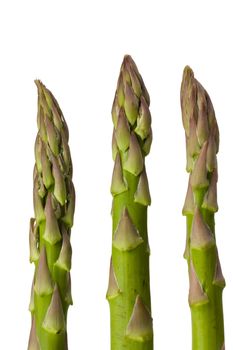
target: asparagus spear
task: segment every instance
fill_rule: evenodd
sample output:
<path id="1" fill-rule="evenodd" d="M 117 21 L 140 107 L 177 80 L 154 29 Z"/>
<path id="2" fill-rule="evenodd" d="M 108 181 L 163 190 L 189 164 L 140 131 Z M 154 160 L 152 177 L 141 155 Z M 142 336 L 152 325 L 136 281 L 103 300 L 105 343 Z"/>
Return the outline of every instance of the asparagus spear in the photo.
<path id="1" fill-rule="evenodd" d="M 151 312 L 149 276 L 149 248 L 147 232 L 147 207 L 151 202 L 144 160 L 145 156 L 149 153 L 152 139 L 151 120 L 149 108 L 149 96 L 142 79 L 134 62 L 130 56 L 125 56 L 121 68 L 112 109 L 112 115 L 114 126 L 112 144 L 113 158 L 115 162 L 111 186 L 111 192 L 113 196 L 112 213 L 113 226 L 112 253 L 110 265 L 109 285 L 107 292 L 107 297 L 110 306 L 111 326 L 111 350 L 153 350 L 153 334 Z"/>
<path id="2" fill-rule="evenodd" d="M 67 126 L 59 106 L 53 95 L 38 79 L 36 83 L 38 90 L 38 132 L 35 143 L 35 163 L 34 172 L 33 195 L 35 218 L 30 219 L 30 231 L 29 235 L 30 247 L 30 261 L 35 264 L 35 272 L 32 286 L 30 307 L 32 323 L 28 346 L 28 350 L 68 350 L 66 328 L 67 310 L 72 301 L 70 280 L 71 258 L 71 252 L 70 236 L 73 219 L 75 203 L 75 193 L 72 181 L 72 165 L 68 143 L 69 136 Z"/>
<path id="3" fill-rule="evenodd" d="M 183 215 L 185 215 L 187 220 L 187 230 L 186 247 L 184 255 L 188 263 L 190 285 L 189 296 L 189 304 L 191 309 L 192 323 L 192 350 L 220 350 L 224 349 L 224 329 L 222 299 L 222 292 L 225 285 L 225 281 L 222 273 L 217 249 L 216 245 L 214 215 L 218 211 L 217 196 L 217 182 L 218 178 L 217 161 L 216 155 L 219 147 L 219 134 L 218 127 L 212 103 L 209 96 L 203 87 L 194 77 L 193 71 L 188 66 L 184 70 L 181 88 L 181 104 L 183 124 L 185 130 L 187 154 L 187 171 L 190 173 L 187 193 L 183 209 Z"/>

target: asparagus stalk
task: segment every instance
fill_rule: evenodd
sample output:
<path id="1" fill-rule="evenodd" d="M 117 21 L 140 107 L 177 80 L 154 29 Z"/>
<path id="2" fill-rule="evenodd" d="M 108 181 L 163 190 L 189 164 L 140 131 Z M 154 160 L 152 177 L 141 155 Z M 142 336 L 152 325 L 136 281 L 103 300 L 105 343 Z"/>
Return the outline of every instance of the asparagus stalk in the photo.
<path id="1" fill-rule="evenodd" d="M 225 281 L 222 273 L 217 249 L 216 245 L 214 215 L 218 211 L 217 196 L 217 182 L 218 178 L 217 161 L 216 155 L 219 147 L 219 134 L 218 127 L 212 103 L 209 96 L 203 87 L 194 77 L 193 71 L 187 66 L 184 70 L 181 88 L 181 104 L 183 123 L 186 138 L 187 160 L 187 171 L 190 173 L 187 193 L 183 209 L 183 213 L 186 217 L 187 223 L 187 231 L 186 246 L 184 256 L 187 260 L 188 264 L 190 285 L 189 296 L 189 303 L 191 311 L 192 323 L 192 350 L 224 350 L 224 329 L 222 299 L 222 292 L 225 285 Z"/>
<path id="2" fill-rule="evenodd" d="M 28 346 L 28 350 L 68 350 L 67 340 L 66 323 L 68 307 L 72 303 L 70 277 L 71 261 L 71 252 L 70 236 L 73 219 L 75 203 L 75 193 L 72 181 L 72 165 L 68 143 L 69 136 L 67 126 L 59 106 L 53 95 L 38 79 L 36 83 L 38 90 L 38 114 L 37 118 L 38 132 L 35 143 L 35 159 L 33 193 L 34 208 L 35 218 L 30 219 L 30 231 L 29 235 L 30 247 L 30 262 L 35 263 L 35 272 L 32 287 L 30 304 L 29 308 L 31 312 L 32 323 Z"/>
<path id="3" fill-rule="evenodd" d="M 149 108 L 149 96 L 142 79 L 134 62 L 130 56 L 125 56 L 121 68 L 112 109 L 112 115 L 114 126 L 112 144 L 113 158 L 115 162 L 111 186 L 111 192 L 113 196 L 112 213 L 113 228 L 112 247 L 112 255 L 110 265 L 109 285 L 107 292 L 107 297 L 110 306 L 111 328 L 111 350 L 153 350 L 153 335 L 151 311 L 149 276 L 149 248 L 147 232 L 147 207 L 151 202 L 144 158 L 149 153 L 152 139 L 151 120 Z"/>

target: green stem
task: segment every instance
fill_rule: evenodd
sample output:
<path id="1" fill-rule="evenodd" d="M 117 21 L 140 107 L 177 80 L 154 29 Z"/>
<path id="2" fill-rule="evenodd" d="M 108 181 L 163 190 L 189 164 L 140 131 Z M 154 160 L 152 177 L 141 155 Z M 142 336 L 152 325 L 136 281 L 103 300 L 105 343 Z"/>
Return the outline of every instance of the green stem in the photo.
<path id="1" fill-rule="evenodd" d="M 134 202 L 134 195 L 137 188 L 138 178 L 124 170 L 124 175 L 128 185 L 128 191 L 114 197 L 113 202 L 113 233 L 115 232 L 123 210 L 126 206 L 130 216 L 135 226 L 138 230 L 143 240 L 142 244 L 132 250 L 123 252 L 113 247 L 112 254 L 112 260 L 120 290 L 122 291 L 117 298 L 110 300 L 111 324 L 112 333 L 111 340 L 111 349 L 116 350 L 123 349 L 132 350 L 153 349 L 153 338 L 148 342 L 142 343 L 133 341 L 125 337 L 125 331 L 131 316 L 137 295 L 140 295 L 150 311 L 150 298 L 149 275 L 149 254 L 147 232 L 147 208 Z"/>
<path id="2" fill-rule="evenodd" d="M 208 295 L 209 302 L 203 305 L 195 305 L 191 306 L 193 343 L 192 345 L 194 350 L 209 350 L 213 349 L 220 350 L 224 341 L 223 315 L 222 306 L 222 288 L 213 284 L 217 256 L 216 255 L 216 244 L 207 249 L 192 249 L 192 260 L 195 267 L 195 270 L 201 284 Z M 213 234 L 215 234 L 214 215 L 211 211 L 200 208 L 204 220 L 207 224 Z M 205 191 L 199 189 L 197 197 L 202 200 L 198 203 L 202 204 Z M 189 236 L 190 234 L 192 225 L 190 225 Z"/>
<path id="3" fill-rule="evenodd" d="M 151 311 L 149 275 L 149 249 L 147 231 L 147 207 L 150 203 L 150 196 L 144 161 L 145 156 L 149 153 L 150 145 L 152 140 L 151 123 L 149 108 L 149 96 L 141 77 L 131 57 L 126 56 L 122 65 L 112 112 L 114 125 L 113 142 L 113 158 L 115 162 L 112 180 L 111 191 L 113 195 L 112 216 L 113 223 L 112 248 L 109 282 L 107 297 L 110 306 L 111 328 L 111 350 L 153 350 L 153 335 Z"/>
<path id="4" fill-rule="evenodd" d="M 75 202 L 75 193 L 72 181 L 72 166 L 68 142 L 68 129 L 61 111 L 55 99 L 49 90 L 41 82 L 36 81 L 38 89 L 38 132 L 35 144 L 35 156 L 36 164 L 34 170 L 34 186 L 33 191 L 35 218 L 30 220 L 30 261 L 35 263 L 35 273 L 32 288 L 30 306 L 32 318 L 32 323 L 28 346 L 28 350 L 68 350 L 66 324 L 68 307 L 72 302 L 70 284 L 71 255 L 70 232 L 73 222 Z"/>
<path id="5" fill-rule="evenodd" d="M 192 350 L 224 350 L 224 330 L 222 300 L 222 291 L 225 285 L 225 281 L 223 277 L 219 260 L 215 237 L 215 227 L 214 214 L 218 210 L 217 199 L 217 161 L 216 154 L 218 150 L 219 137 L 217 124 L 214 113 L 213 106 L 207 93 L 195 78 L 190 68 L 186 67 L 184 72 L 181 90 L 181 101 L 183 121 L 186 134 L 187 156 L 187 168 L 190 173 L 189 183 L 183 213 L 186 217 L 187 225 L 187 233 L 185 254 L 188 264 L 190 281 L 189 302 L 191 311 L 192 323 Z"/>

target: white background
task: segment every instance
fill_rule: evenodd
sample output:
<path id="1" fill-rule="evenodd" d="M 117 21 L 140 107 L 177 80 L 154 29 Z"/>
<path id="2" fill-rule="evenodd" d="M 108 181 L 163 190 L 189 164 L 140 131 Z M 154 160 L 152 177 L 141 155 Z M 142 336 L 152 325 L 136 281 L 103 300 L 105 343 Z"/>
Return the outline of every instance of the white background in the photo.
<path id="1" fill-rule="evenodd" d="M 111 197 L 109 190 L 113 165 L 111 157 L 111 144 L 112 124 L 110 112 L 120 66 L 124 53 L 131 54 L 139 68 L 151 97 L 154 139 L 151 153 L 147 158 L 147 169 L 153 202 L 149 210 L 149 234 L 151 249 L 151 287 L 155 340 L 155 349 L 191 349 L 191 327 L 189 307 L 187 302 L 188 279 L 186 262 L 182 257 L 185 240 L 185 220 L 181 213 L 188 177 L 185 171 L 185 147 L 179 100 L 179 91 L 183 68 L 188 63 L 210 95 L 214 105 L 220 129 L 219 176 L 218 196 L 220 209 L 216 217 L 216 232 L 222 267 L 227 283 L 224 293 L 224 302 L 226 337 L 226 349 L 233 349 L 233 268 L 232 246 L 233 242 L 232 214 L 233 204 L 232 168 L 233 156 L 233 64 L 232 39 L 233 27 L 231 1 L 165 1 L 90 0 L 77 1 L 19 1 L 0 1 L 0 199 L 0 241 L 0 309 L 1 349 L 26 349 L 30 325 L 30 315 L 27 311 L 33 270 L 33 266 L 29 264 L 28 231 L 29 218 L 33 215 L 32 194 L 32 174 L 34 162 L 34 141 L 36 134 L 37 92 L 33 80 L 40 78 L 54 94 L 58 100 L 70 129 L 70 144 L 74 167 L 74 181 L 77 193 L 77 202 L 74 227 L 72 233 L 73 257 L 72 277 L 74 306 L 70 308 L 68 319 L 69 349 L 109 349 L 109 313 L 108 304 L 105 300 L 111 247 Z"/>

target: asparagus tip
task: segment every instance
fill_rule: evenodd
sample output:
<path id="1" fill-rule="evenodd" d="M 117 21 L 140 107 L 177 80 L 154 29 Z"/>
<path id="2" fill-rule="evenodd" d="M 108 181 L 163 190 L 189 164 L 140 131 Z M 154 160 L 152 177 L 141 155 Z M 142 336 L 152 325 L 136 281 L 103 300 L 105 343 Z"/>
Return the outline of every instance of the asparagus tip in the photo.
<path id="1" fill-rule="evenodd" d="M 194 78 L 194 73 L 192 69 L 189 65 L 186 65 L 183 71 L 183 80 L 187 79 Z"/>

